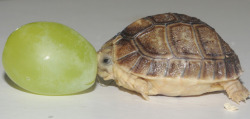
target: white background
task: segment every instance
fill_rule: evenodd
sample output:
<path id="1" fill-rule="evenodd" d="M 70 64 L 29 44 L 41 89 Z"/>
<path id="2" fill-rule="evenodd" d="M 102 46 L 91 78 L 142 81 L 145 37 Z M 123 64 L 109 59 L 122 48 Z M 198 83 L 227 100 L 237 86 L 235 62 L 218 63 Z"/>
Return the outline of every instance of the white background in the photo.
<path id="1" fill-rule="evenodd" d="M 3 49 L 6 41 L 11 32 L 22 25 L 36 21 L 52 21 L 64 24 L 74 29 L 84 36 L 97 50 L 108 40 L 132 22 L 139 18 L 151 15 L 168 12 L 175 12 L 187 14 L 199 18 L 215 28 L 220 35 L 235 51 L 239 56 L 244 72 L 241 78 L 247 88 L 250 89 L 250 44 L 250 0 L 98 0 L 10 0 L 0 0 L 0 56 L 2 56 Z M 15 85 L 10 80 L 5 74 L 2 64 L 0 64 L 0 119 L 143 119 L 201 119 L 245 119 L 249 118 L 250 108 L 250 100 L 238 105 L 229 100 L 223 92 L 208 94 L 202 96 L 190 97 L 179 97 L 151 96 L 150 101 L 146 101 L 136 94 L 120 89 L 113 85 L 104 87 L 97 84 L 82 94 L 67 96 L 44 96 L 27 93 Z M 223 105 L 226 101 L 239 106 L 240 110 L 233 112 L 229 112 L 223 109 Z"/>

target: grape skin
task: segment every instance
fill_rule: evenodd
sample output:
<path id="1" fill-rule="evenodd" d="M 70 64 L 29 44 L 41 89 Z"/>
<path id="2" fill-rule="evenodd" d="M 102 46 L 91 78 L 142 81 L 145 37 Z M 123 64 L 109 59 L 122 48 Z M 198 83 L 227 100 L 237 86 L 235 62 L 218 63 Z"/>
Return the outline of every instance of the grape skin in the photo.
<path id="1" fill-rule="evenodd" d="M 78 33 L 72 29 L 64 25 L 58 23 L 52 22 L 36 22 L 28 24 L 21 27 L 12 33 L 9 37 L 6 43 L 3 54 L 3 65 L 5 70 L 7 74 L 16 84 L 25 89 L 31 92 L 44 95 L 64 95 L 77 93 L 87 89 L 94 84 L 97 70 L 97 64 L 96 51 L 92 45 L 83 37 Z"/>

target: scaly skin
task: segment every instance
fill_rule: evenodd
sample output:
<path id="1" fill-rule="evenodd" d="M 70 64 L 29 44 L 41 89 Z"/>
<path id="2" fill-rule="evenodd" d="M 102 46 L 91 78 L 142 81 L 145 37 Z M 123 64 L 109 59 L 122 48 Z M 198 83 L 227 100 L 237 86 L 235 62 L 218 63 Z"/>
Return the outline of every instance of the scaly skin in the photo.
<path id="1" fill-rule="evenodd" d="M 243 86 L 239 80 L 232 80 L 234 81 L 230 81 L 222 83 L 221 84 L 224 88 L 228 95 L 228 97 L 237 103 L 242 102 L 240 101 L 245 101 L 248 97 L 250 94 L 250 92 Z"/>

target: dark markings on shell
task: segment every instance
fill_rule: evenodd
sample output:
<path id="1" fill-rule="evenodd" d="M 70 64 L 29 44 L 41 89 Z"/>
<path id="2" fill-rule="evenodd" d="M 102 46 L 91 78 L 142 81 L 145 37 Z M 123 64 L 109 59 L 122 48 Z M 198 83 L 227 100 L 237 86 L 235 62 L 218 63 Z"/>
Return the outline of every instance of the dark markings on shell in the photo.
<path id="1" fill-rule="evenodd" d="M 235 63 L 233 59 L 226 58 L 225 60 L 226 68 L 226 74 L 227 78 L 234 78 L 235 74 Z"/>
<path id="2" fill-rule="evenodd" d="M 149 29 L 142 34 L 138 35 L 138 36 L 135 40 L 135 41 L 138 46 L 138 47 L 144 54 L 145 55 L 156 58 L 171 58 L 173 57 L 171 53 L 170 49 L 167 43 L 166 36 L 166 27 L 162 25 L 157 25 Z"/>
<path id="3" fill-rule="evenodd" d="M 240 62 L 237 55 L 235 53 L 234 57 L 235 67 L 235 71 L 237 75 L 241 75 L 242 71 L 243 72 L 241 67 Z"/>
<path id="4" fill-rule="evenodd" d="M 133 68 L 137 61 L 141 56 L 138 52 L 134 52 L 126 56 L 121 58 L 122 59 L 117 60 L 117 63 L 120 65 L 125 67 L 129 67 L 130 69 Z"/>
<path id="5" fill-rule="evenodd" d="M 167 26 L 168 40 L 168 41 L 170 45 L 174 55 L 179 58 L 190 58 L 201 59 L 202 57 L 199 50 L 198 45 L 197 45 L 193 30 L 192 31 L 191 25 L 187 24 L 179 23 L 175 23 L 177 24 L 172 24 Z"/>
<path id="6" fill-rule="evenodd" d="M 197 18 L 188 16 L 183 14 L 171 13 L 165 13 L 146 17 L 138 20 L 127 26 L 118 36 L 121 37 L 114 45 L 114 54 L 115 59 L 119 65 L 130 70 L 132 72 L 141 76 L 150 77 L 184 78 L 206 80 L 218 80 L 233 79 L 239 77 L 242 71 L 238 57 L 230 47 L 217 33 L 213 28 Z"/>
<path id="7" fill-rule="evenodd" d="M 147 75 L 157 77 L 155 76 L 160 77 L 164 77 L 166 73 L 166 70 L 168 69 L 166 69 L 168 62 L 165 58 L 165 60 L 158 60 L 156 59 L 151 62 L 149 71 L 148 71 Z"/>
<path id="8" fill-rule="evenodd" d="M 172 59 L 171 61 L 170 59 L 169 66 L 167 72 L 167 76 L 165 77 L 176 78 L 180 78 L 182 75 L 186 66 L 186 62 L 185 59 Z"/>
<path id="9" fill-rule="evenodd" d="M 204 80 L 209 79 L 214 79 L 214 75 L 215 65 L 213 60 L 203 60 L 202 64 L 203 63 L 202 67 L 203 65 L 201 72 L 200 79 Z"/>
<path id="10" fill-rule="evenodd" d="M 131 53 L 132 52 L 137 51 L 137 49 L 133 41 L 131 40 L 121 39 L 120 41 L 115 44 L 115 45 L 117 52 L 115 52 L 116 54 L 114 55 L 118 58 L 116 59 L 120 59 L 120 58 L 125 56 Z"/>
<path id="11" fill-rule="evenodd" d="M 184 72 L 183 77 L 186 78 L 190 78 L 197 79 L 199 77 L 201 70 L 200 71 L 201 67 L 201 60 L 189 60 L 187 63 L 187 65 Z"/>
<path id="12" fill-rule="evenodd" d="M 216 79 L 219 80 L 225 78 L 226 78 L 226 70 L 224 69 L 226 69 L 224 60 L 216 60 L 215 63 L 215 70 L 214 72 L 215 74 L 214 73 L 215 77 L 214 75 L 216 81 Z"/>
<path id="13" fill-rule="evenodd" d="M 150 20 L 142 18 L 143 19 L 140 19 L 134 22 L 128 26 L 123 30 L 123 34 L 129 37 L 132 36 L 133 36 L 145 29 L 151 26 L 152 24 L 152 22 Z"/>
<path id="14" fill-rule="evenodd" d="M 203 50 L 201 50 L 204 57 L 207 58 L 220 59 L 224 59 L 224 55 L 222 50 L 221 48 L 220 41 L 217 35 L 217 34 L 214 29 L 212 29 L 206 25 L 202 24 L 198 24 L 200 25 L 194 25 L 194 29 L 196 30 L 196 35 L 198 43 L 200 45 L 199 47 Z"/>
<path id="15" fill-rule="evenodd" d="M 229 55 L 236 54 L 234 52 L 228 44 L 219 36 L 218 36 L 220 40 L 222 50 L 223 50 L 224 55 Z"/>
<path id="16" fill-rule="evenodd" d="M 151 17 L 154 21 L 154 22 L 159 23 L 165 23 L 177 21 L 177 20 L 176 16 L 175 18 L 173 14 L 157 14 L 159 15 L 155 15 Z"/>
<path id="17" fill-rule="evenodd" d="M 151 59 L 149 59 L 145 57 L 141 57 L 137 62 L 133 68 L 134 69 L 132 69 L 134 73 L 141 74 L 142 75 L 147 74 L 151 63 L 152 62 Z"/>

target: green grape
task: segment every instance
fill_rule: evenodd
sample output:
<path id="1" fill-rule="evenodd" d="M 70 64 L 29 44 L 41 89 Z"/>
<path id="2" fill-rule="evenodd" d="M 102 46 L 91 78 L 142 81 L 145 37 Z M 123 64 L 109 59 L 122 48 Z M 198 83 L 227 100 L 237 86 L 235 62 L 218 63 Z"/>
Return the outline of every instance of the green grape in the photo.
<path id="1" fill-rule="evenodd" d="M 10 78 L 14 82 L 21 87 L 29 91 L 37 94 L 48 95 L 64 95 L 77 93 L 87 89 L 94 84 L 97 72 L 97 56 L 96 51 L 94 48 L 87 40 L 74 30 L 64 25 L 58 23 L 52 22 L 35 22 L 24 25 L 12 33 L 9 37 L 5 45 L 2 58 L 2 61 L 5 71 Z"/>

